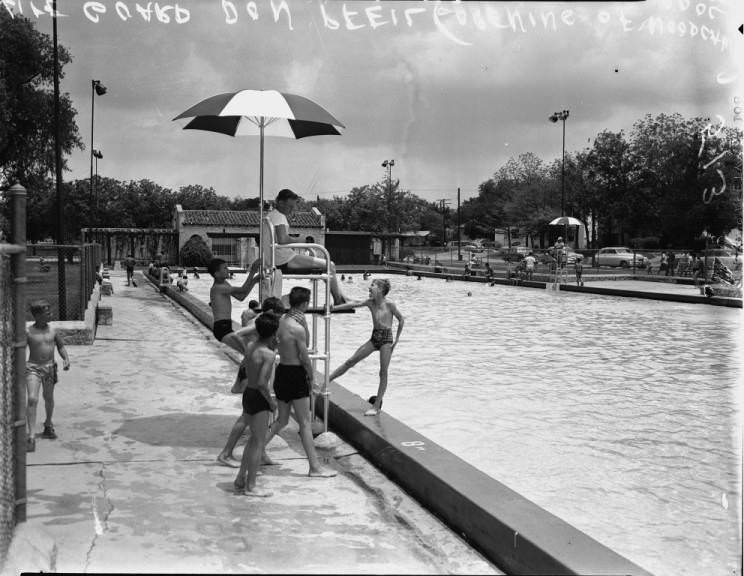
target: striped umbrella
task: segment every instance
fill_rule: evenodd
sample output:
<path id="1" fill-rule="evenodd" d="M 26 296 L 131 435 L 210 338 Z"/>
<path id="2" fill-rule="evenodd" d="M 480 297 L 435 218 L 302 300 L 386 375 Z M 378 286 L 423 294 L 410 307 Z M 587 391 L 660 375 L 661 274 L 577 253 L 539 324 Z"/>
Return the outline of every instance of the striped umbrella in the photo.
<path id="1" fill-rule="evenodd" d="M 271 90 L 241 90 L 236 92 L 217 95 L 206 99 L 193 106 L 173 119 L 194 118 L 183 128 L 216 132 L 232 136 L 255 135 L 260 136 L 260 169 L 259 174 L 260 222 L 263 222 L 264 136 L 276 136 L 298 139 L 310 136 L 323 135 L 341 135 L 335 127 L 346 127 L 323 108 L 305 97 Z M 263 226 L 259 226 L 259 242 L 262 242 Z"/>

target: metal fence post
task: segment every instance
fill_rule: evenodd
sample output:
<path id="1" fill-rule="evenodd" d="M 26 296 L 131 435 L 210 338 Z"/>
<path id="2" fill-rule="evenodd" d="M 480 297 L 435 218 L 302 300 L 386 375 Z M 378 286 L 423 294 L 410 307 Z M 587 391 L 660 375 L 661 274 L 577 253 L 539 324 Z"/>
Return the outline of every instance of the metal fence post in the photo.
<path id="1" fill-rule="evenodd" d="M 25 286 L 27 280 L 25 275 L 26 213 L 27 193 L 25 188 L 19 184 L 15 184 L 9 191 L 12 202 L 13 215 L 12 224 L 12 242 L 19 246 L 24 246 L 24 250 L 12 255 L 12 271 L 15 292 L 14 361 L 15 393 L 14 403 L 15 453 L 14 461 L 15 491 L 15 523 L 26 521 L 26 384 L 25 377 L 26 355 Z"/>

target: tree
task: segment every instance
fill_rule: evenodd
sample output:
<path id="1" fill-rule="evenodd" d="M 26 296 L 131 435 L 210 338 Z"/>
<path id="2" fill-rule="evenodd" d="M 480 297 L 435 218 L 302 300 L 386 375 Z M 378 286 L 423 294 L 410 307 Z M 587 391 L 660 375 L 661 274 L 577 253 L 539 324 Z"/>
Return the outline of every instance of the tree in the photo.
<path id="1" fill-rule="evenodd" d="M 175 204 L 181 204 L 184 210 L 222 210 L 237 209 L 232 207 L 234 203 L 230 201 L 227 197 L 217 195 L 216 191 L 211 187 L 206 188 L 200 185 L 187 185 L 180 188 L 174 195 L 173 200 Z M 258 203 L 256 203 L 256 208 L 258 207 Z"/>
<path id="2" fill-rule="evenodd" d="M 54 172 L 54 97 L 52 88 L 54 67 L 52 42 L 48 36 L 35 30 L 30 20 L 21 16 L 13 16 L 6 10 L 0 10 L 0 188 L 19 181 L 29 190 L 30 196 L 46 186 L 45 179 Z M 76 147 L 83 148 L 74 119 L 76 112 L 72 105 L 69 94 L 60 94 L 60 145 L 63 152 L 63 170 L 67 168 L 64 154 L 68 154 Z M 64 78 L 62 68 L 71 61 L 71 56 L 63 46 L 59 46 L 59 77 Z"/>
<path id="3" fill-rule="evenodd" d="M 205 241 L 199 234 L 193 234 L 182 248 L 179 254 L 181 265 L 189 267 L 194 266 L 201 267 L 205 267 L 213 257 L 212 253 Z"/>

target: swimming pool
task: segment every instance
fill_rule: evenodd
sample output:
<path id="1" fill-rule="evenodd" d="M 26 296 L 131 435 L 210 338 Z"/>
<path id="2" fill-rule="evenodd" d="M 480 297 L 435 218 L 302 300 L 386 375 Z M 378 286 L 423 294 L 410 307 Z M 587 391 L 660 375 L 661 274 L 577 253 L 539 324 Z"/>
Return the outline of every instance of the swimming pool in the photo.
<path id="1" fill-rule="evenodd" d="M 740 378 L 742 310 L 720 307 L 426 279 L 394 275 L 373 275 L 391 279 L 390 299 L 396 302 L 407 319 L 403 337 L 393 356 L 384 409 L 442 446 L 658 576 L 740 574 L 741 438 L 736 385 Z M 332 323 L 332 370 L 371 335 L 371 315 L 363 309 L 356 314 L 334 316 Z M 378 357 L 373 355 L 343 376 L 339 382 L 365 398 L 377 391 Z M 369 283 L 354 273 L 353 282 L 342 285 L 350 298 L 366 298 Z M 192 294 L 207 302 L 211 278 L 189 281 Z M 234 300 L 233 316 L 237 321 L 244 305 Z M 244 276 L 237 275 L 232 284 L 242 283 Z"/>

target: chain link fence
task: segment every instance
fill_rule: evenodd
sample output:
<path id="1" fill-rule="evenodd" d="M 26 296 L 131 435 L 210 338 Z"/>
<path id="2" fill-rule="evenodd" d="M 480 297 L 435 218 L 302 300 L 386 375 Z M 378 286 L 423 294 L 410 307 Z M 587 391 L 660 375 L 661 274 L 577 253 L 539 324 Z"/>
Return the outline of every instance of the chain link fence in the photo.
<path id="1" fill-rule="evenodd" d="M 4 240 L 0 230 L 0 570 L 3 567 L 16 523 L 26 520 L 26 476 L 25 375 L 26 335 L 24 315 L 25 299 L 25 252 L 26 192 L 23 187 L 16 185 L 4 193 L 11 199 L 12 223 L 11 245 Z"/>
<path id="2" fill-rule="evenodd" d="M 97 244 L 59 245 L 48 243 L 27 244 L 26 252 L 28 285 L 27 294 L 29 301 L 42 297 L 50 302 L 52 320 L 82 320 L 96 279 L 96 274 L 102 258 L 101 246 Z M 26 320 L 32 320 L 30 310 L 26 310 Z"/>

